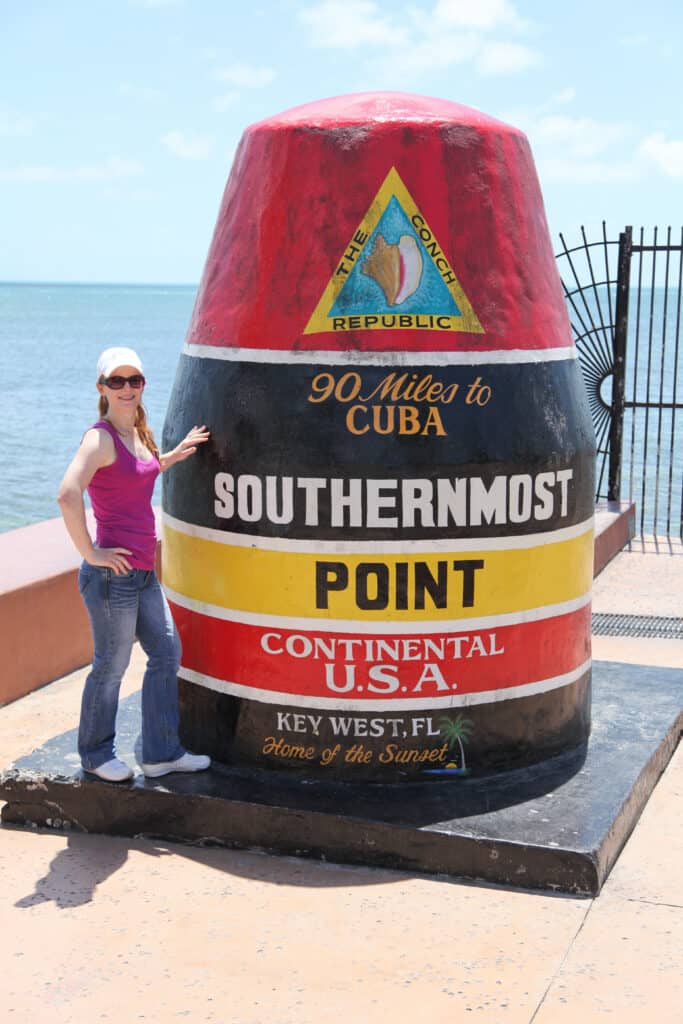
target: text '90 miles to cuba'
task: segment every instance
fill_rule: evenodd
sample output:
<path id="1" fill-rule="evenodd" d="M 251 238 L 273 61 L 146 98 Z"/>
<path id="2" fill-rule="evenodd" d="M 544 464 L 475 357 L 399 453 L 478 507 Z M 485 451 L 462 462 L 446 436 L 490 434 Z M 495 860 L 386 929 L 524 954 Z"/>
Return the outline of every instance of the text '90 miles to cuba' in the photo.
<path id="1" fill-rule="evenodd" d="M 359 371 L 348 371 L 337 377 L 334 373 L 326 371 L 317 374 L 312 380 L 307 402 L 317 404 L 331 400 L 345 407 L 344 425 L 349 432 L 357 436 L 368 434 L 430 435 L 445 436 L 447 432 L 439 406 L 448 406 L 460 398 L 466 406 L 485 407 L 492 398 L 492 388 L 479 376 L 465 385 L 455 382 L 446 385 L 428 373 L 424 374 L 392 371 L 376 384 L 366 385 Z"/>

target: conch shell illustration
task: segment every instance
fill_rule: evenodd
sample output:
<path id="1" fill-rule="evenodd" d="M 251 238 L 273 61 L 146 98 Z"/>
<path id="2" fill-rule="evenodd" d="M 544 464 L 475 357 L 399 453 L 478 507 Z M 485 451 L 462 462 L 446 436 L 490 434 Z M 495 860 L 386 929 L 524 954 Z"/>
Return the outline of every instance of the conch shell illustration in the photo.
<path id="1" fill-rule="evenodd" d="M 381 288 L 389 306 L 399 305 L 415 292 L 419 286 L 422 273 L 423 261 L 416 239 L 411 235 L 401 235 L 398 244 L 388 244 L 382 235 L 378 234 L 375 240 L 373 249 L 362 267 L 362 273 L 374 279 Z"/>

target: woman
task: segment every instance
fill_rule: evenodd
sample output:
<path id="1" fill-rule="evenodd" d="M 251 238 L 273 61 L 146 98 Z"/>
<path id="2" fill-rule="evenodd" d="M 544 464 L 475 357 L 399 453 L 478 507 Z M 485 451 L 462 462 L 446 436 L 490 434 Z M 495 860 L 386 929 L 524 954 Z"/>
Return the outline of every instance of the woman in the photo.
<path id="1" fill-rule="evenodd" d="M 179 740 L 177 677 L 181 644 L 164 595 L 154 571 L 156 543 L 152 493 L 158 473 L 191 456 L 210 436 L 205 426 L 194 427 L 174 450 L 162 455 L 158 451 L 141 403 L 145 382 L 141 360 L 130 348 L 109 348 L 101 354 L 96 368 L 100 419 L 87 432 L 61 483 L 58 500 L 70 537 L 84 560 L 79 573 L 79 589 L 90 617 L 94 643 L 94 661 L 84 687 L 78 738 L 78 749 L 83 769 L 109 782 L 130 780 L 134 771 L 114 754 L 115 724 L 120 686 L 136 636 L 148 657 L 142 688 L 142 770 L 146 777 L 158 777 L 175 771 L 192 772 L 209 768 L 210 758 L 185 752 Z M 94 544 L 87 528 L 83 496 L 87 487 L 98 526 Z"/>

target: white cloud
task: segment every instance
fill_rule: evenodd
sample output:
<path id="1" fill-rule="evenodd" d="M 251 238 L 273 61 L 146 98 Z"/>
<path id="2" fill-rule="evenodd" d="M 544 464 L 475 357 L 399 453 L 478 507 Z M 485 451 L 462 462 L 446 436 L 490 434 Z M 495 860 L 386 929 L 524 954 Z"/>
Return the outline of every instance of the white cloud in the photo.
<path id="1" fill-rule="evenodd" d="M 623 183 L 637 180 L 642 177 L 642 168 L 634 157 L 632 144 L 625 148 L 622 144 L 632 139 L 634 132 L 633 126 L 623 122 L 606 122 L 587 117 L 558 113 L 557 108 L 564 108 L 575 98 L 576 92 L 573 87 L 567 87 L 533 108 L 511 110 L 500 114 L 501 119 L 522 129 L 528 136 L 541 179 L 545 183 L 549 182 L 576 185 Z"/>
<path id="2" fill-rule="evenodd" d="M 173 130 L 162 136 L 160 141 L 170 153 L 182 159 L 197 160 L 202 160 L 208 157 L 213 147 L 215 139 L 211 136 L 203 136 L 187 137 L 181 131 Z"/>
<path id="3" fill-rule="evenodd" d="M 660 131 L 642 139 L 638 151 L 641 156 L 653 162 L 668 177 L 678 178 L 683 176 L 683 139 L 667 139 Z"/>
<path id="4" fill-rule="evenodd" d="M 34 123 L 31 118 L 5 110 L 5 111 L 0 110 L 0 136 L 30 136 L 33 132 Z"/>
<path id="5" fill-rule="evenodd" d="M 540 62 L 540 57 L 534 50 L 520 44 L 484 40 L 478 32 L 466 32 L 441 31 L 432 32 L 421 40 L 409 46 L 386 52 L 380 57 L 373 58 L 373 72 L 392 82 L 403 78 L 408 82 L 418 79 L 421 75 L 445 70 L 456 65 L 469 63 L 479 75 L 492 75 L 518 73 Z"/>
<path id="6" fill-rule="evenodd" d="M 25 166 L 5 171 L 0 171 L 0 180 L 5 181 L 43 182 L 56 180 L 61 176 L 63 181 L 63 176 L 66 172 L 44 165 L 35 165 L 33 166 Z"/>
<path id="7" fill-rule="evenodd" d="M 651 178 L 655 169 L 669 178 L 683 178 L 683 139 L 669 138 L 662 132 L 655 132 L 637 141 L 635 126 L 629 123 L 600 121 L 589 117 L 575 117 L 551 111 L 551 106 L 564 104 L 574 98 L 575 91 L 569 87 L 534 109 L 509 111 L 501 115 L 501 119 L 523 129 L 529 138 L 541 178 L 545 182 L 563 183 L 575 185 L 596 184 L 618 184 Z"/>
<path id="8" fill-rule="evenodd" d="M 532 141 L 558 149 L 562 149 L 565 154 L 578 159 L 591 158 L 611 148 L 616 143 L 627 137 L 630 133 L 629 127 L 622 123 L 601 122 L 587 117 L 574 118 L 566 116 L 548 114 L 537 119 L 529 131 Z"/>
<path id="9" fill-rule="evenodd" d="M 184 0 L 131 0 L 132 4 L 136 6 L 153 9 L 156 8 L 163 8 L 183 6 L 184 4 Z"/>
<path id="10" fill-rule="evenodd" d="M 619 46 L 643 46 L 649 42 L 649 37 L 643 33 L 625 35 L 618 39 Z"/>
<path id="11" fill-rule="evenodd" d="M 552 156 L 540 154 L 536 161 L 540 178 L 543 183 L 549 182 L 576 185 L 603 184 L 617 184 L 638 180 L 642 175 L 634 162 L 627 160 L 610 163 L 605 161 L 584 160 L 569 156 Z"/>
<path id="12" fill-rule="evenodd" d="M 237 101 L 240 95 L 239 91 L 231 91 L 231 92 L 215 98 L 213 102 L 213 107 L 217 112 L 222 113 L 231 108 Z"/>
<path id="13" fill-rule="evenodd" d="M 303 9 L 299 13 L 299 20 L 310 29 L 310 44 L 315 48 L 352 49 L 365 45 L 395 46 L 408 42 L 408 28 L 397 25 L 392 18 L 382 13 L 376 3 L 370 0 L 324 0 L 320 3 Z"/>
<path id="14" fill-rule="evenodd" d="M 143 166 L 137 161 L 116 157 L 112 157 L 102 164 L 77 167 L 74 172 L 74 177 L 79 180 L 110 180 L 125 177 L 137 176 L 143 172 Z"/>
<path id="15" fill-rule="evenodd" d="M 128 82 L 124 82 L 120 84 L 118 89 L 119 95 L 145 101 L 157 100 L 163 97 L 162 91 L 153 87 L 141 86 Z"/>
<path id="16" fill-rule="evenodd" d="M 501 27 L 510 27 L 520 31 L 526 29 L 527 23 L 519 17 L 513 5 L 507 0 L 438 0 L 434 10 L 434 16 L 440 22 L 460 27 L 489 31 Z"/>
<path id="17" fill-rule="evenodd" d="M 544 105 L 544 109 L 557 104 L 562 105 L 572 102 L 576 97 L 577 93 L 575 87 L 566 87 L 566 88 L 557 93 L 554 94 L 550 97 L 548 102 Z"/>
<path id="18" fill-rule="evenodd" d="M 398 50 L 375 59 L 372 64 L 376 73 L 394 82 L 397 78 L 409 80 L 419 78 L 423 73 L 439 71 L 472 60 L 479 51 L 479 41 L 477 35 L 470 33 L 450 34 L 444 33 L 433 38 L 425 39 L 408 48 Z"/>
<path id="19" fill-rule="evenodd" d="M 236 64 L 231 66 L 217 70 L 213 75 L 217 80 L 226 82 L 239 88 L 260 88 L 268 85 L 276 78 L 276 71 L 270 67 L 258 67 L 242 64 Z"/>
<path id="20" fill-rule="evenodd" d="M 528 47 L 521 44 L 510 42 L 485 42 L 475 60 L 477 69 L 484 75 L 502 74 L 522 71 L 539 63 L 540 55 Z"/>
<path id="21" fill-rule="evenodd" d="M 0 172 L 0 180 L 9 181 L 40 182 L 62 182 L 107 181 L 141 175 L 144 171 L 143 165 L 137 161 L 116 157 L 112 157 L 102 163 L 87 165 L 83 165 L 69 169 L 58 168 L 47 165 L 31 165 Z"/>
<path id="22" fill-rule="evenodd" d="M 406 85 L 428 73 L 441 71 L 469 61 L 478 75 L 518 73 L 540 62 L 540 54 L 526 45 L 504 38 L 510 32 L 519 34 L 530 30 L 530 23 L 521 20 L 510 0 L 436 0 L 428 11 L 407 5 L 395 6 L 389 15 L 373 0 L 323 0 L 299 10 L 299 19 L 309 30 L 308 42 L 312 47 L 345 50 L 372 47 L 372 60 L 367 69 L 371 79 Z"/>

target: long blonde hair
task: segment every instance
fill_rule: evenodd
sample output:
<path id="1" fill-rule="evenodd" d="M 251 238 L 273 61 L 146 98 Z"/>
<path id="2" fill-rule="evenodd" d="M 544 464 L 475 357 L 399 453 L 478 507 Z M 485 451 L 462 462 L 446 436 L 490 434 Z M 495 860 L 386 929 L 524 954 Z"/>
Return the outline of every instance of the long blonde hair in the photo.
<path id="1" fill-rule="evenodd" d="M 137 407 L 135 423 L 134 426 L 143 444 L 153 455 L 159 461 L 159 450 L 154 438 L 153 433 L 147 422 L 145 407 L 141 404 Z M 98 411 L 101 419 L 105 419 L 109 408 L 108 398 L 104 395 L 100 395 L 98 406 Z"/>

